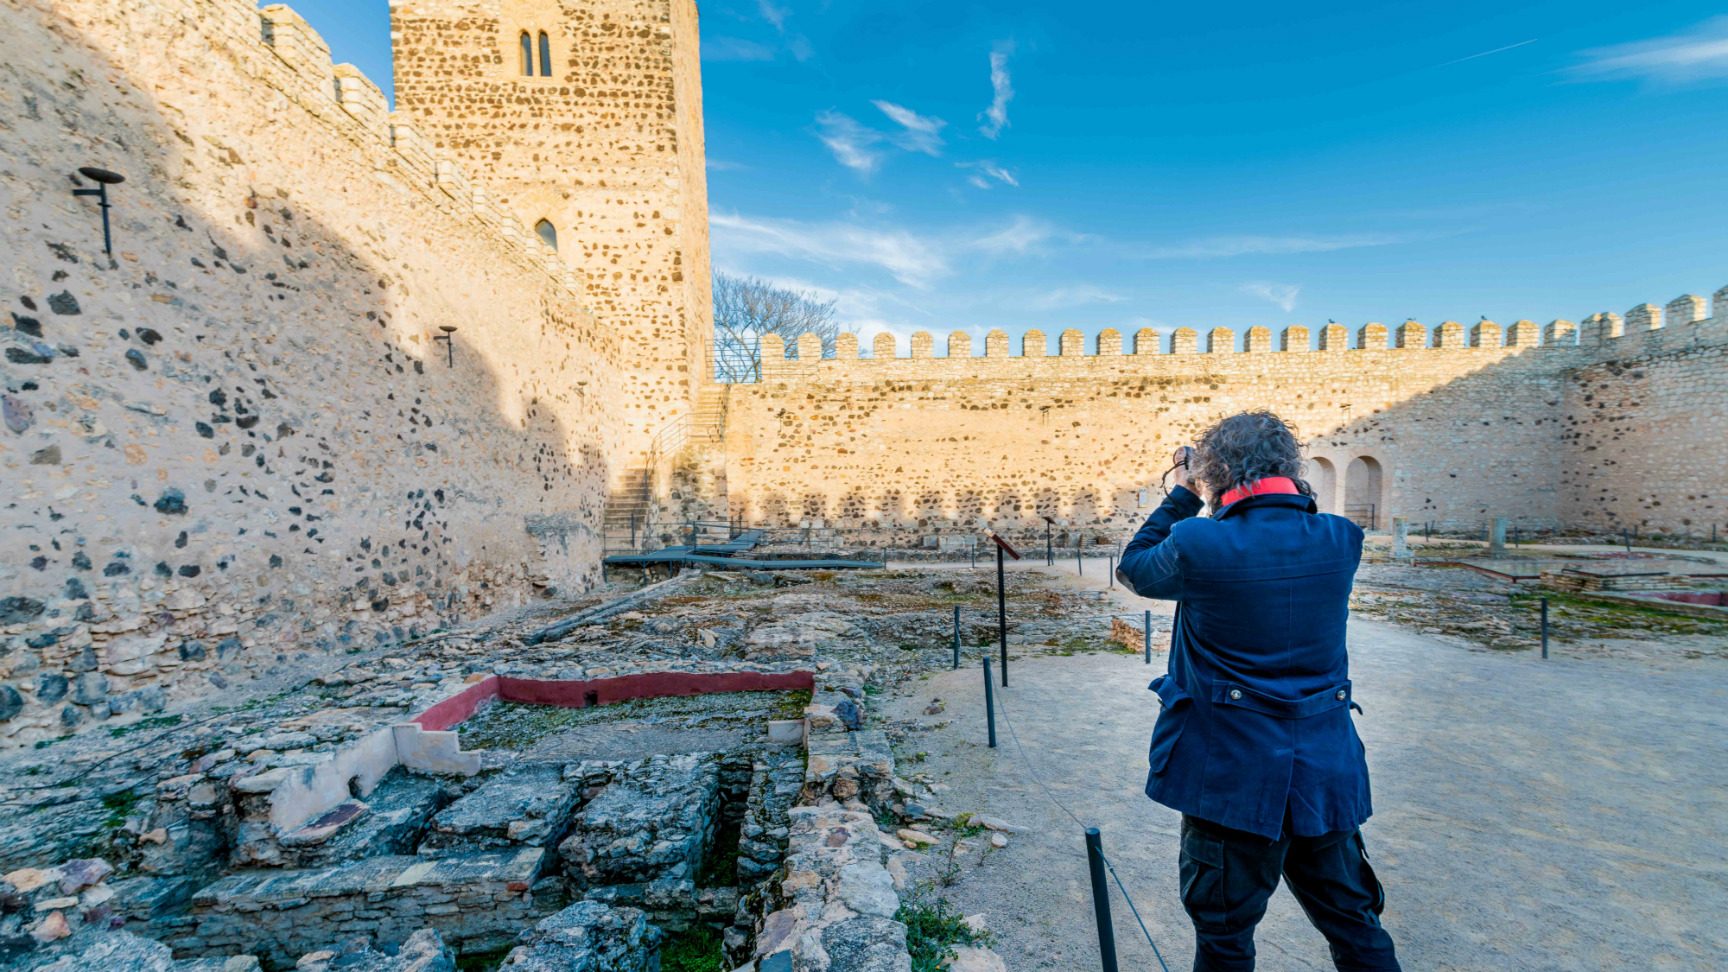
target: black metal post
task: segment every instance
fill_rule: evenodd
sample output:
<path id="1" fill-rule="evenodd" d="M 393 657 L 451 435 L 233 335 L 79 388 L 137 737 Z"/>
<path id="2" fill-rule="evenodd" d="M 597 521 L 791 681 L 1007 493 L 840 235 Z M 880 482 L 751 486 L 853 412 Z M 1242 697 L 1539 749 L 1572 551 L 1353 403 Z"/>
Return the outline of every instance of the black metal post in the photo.
<path id="1" fill-rule="evenodd" d="M 631 546 L 633 550 L 637 547 L 637 514 L 633 512 L 630 516 Z"/>
<path id="2" fill-rule="evenodd" d="M 1623 528 L 1622 532 L 1623 536 L 1623 540 L 1627 553 L 1631 554 L 1632 550 L 1631 531 Z"/>
<path id="3" fill-rule="evenodd" d="M 975 538 L 970 545 L 971 568 L 975 570 L 976 568 L 976 555 L 977 543 Z"/>
<path id="4" fill-rule="evenodd" d="M 1054 566 L 1052 522 L 1046 517 L 1047 562 L 1047 566 Z"/>
<path id="5" fill-rule="evenodd" d="M 1083 576 L 1082 548 L 1078 541 L 1077 542 L 1075 554 L 1076 558 L 1077 576 Z"/>
<path id="6" fill-rule="evenodd" d="M 1541 601 L 1541 657 L 1546 660 L 1549 656 L 1550 628 L 1549 598 L 1543 597 Z"/>
<path id="7" fill-rule="evenodd" d="M 1113 925 L 1111 919 L 1100 830 L 1096 827 L 1085 830 L 1085 839 L 1103 972 L 1119 972 L 1114 940 Z"/>
<path id="8" fill-rule="evenodd" d="M 1148 610 L 1144 612 L 1144 648 L 1145 664 L 1150 665 L 1151 663 L 1152 640 L 1151 627 L 1151 612 Z"/>
<path id="9" fill-rule="evenodd" d="M 1009 685 L 1008 665 L 1008 647 L 1006 635 L 1005 568 L 1005 550 L 997 544 L 998 616 L 999 642 L 1001 665 L 1001 677 L 1003 688 Z"/>
<path id="10" fill-rule="evenodd" d="M 961 610 L 959 605 L 955 605 L 953 609 L 953 668 L 958 669 L 960 663 L 961 643 L 960 618 Z"/>
<path id="11" fill-rule="evenodd" d="M 77 189 L 72 191 L 75 196 L 92 196 L 97 198 L 101 213 L 104 236 L 104 246 L 106 255 L 112 258 L 111 231 L 110 216 L 109 211 L 111 207 L 109 203 L 106 184 L 98 183 L 97 188 L 93 189 Z"/>
<path id="12" fill-rule="evenodd" d="M 997 748 L 997 738 L 994 711 L 994 697 L 991 668 L 991 661 L 986 653 L 983 658 L 984 685 L 988 727 L 988 738 L 989 748 Z"/>
<path id="13" fill-rule="evenodd" d="M 1114 589 L 1115 564 L 1115 560 L 1113 552 L 1108 555 L 1109 560 L 1108 567 L 1108 584 L 1110 589 Z"/>

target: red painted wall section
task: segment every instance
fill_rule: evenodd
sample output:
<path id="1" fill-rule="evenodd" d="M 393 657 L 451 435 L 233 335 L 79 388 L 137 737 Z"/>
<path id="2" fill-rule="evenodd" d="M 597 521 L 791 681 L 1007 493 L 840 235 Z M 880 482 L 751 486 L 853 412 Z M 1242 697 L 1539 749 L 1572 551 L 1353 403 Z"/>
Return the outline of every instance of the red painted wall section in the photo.
<path id="1" fill-rule="evenodd" d="M 661 672 L 587 680 L 544 680 L 491 676 L 434 705 L 411 720 L 427 731 L 446 731 L 462 723 L 488 701 L 498 699 L 508 702 L 570 708 L 612 704 L 637 699 L 752 691 L 812 691 L 816 679 L 813 672 L 797 671 L 784 673 L 744 672 L 703 673 Z"/>
<path id="2" fill-rule="evenodd" d="M 504 701 L 572 708 L 610 704 L 637 699 L 747 691 L 811 690 L 814 685 L 814 674 L 810 672 L 770 673 L 753 672 L 697 673 L 662 672 L 579 681 L 552 681 L 501 677 L 501 697 Z"/>
<path id="3" fill-rule="evenodd" d="M 474 714 L 483 703 L 499 696 L 501 679 L 495 675 L 487 678 L 468 687 L 461 692 L 432 706 L 411 720 L 427 731 L 445 731 L 461 723 Z"/>

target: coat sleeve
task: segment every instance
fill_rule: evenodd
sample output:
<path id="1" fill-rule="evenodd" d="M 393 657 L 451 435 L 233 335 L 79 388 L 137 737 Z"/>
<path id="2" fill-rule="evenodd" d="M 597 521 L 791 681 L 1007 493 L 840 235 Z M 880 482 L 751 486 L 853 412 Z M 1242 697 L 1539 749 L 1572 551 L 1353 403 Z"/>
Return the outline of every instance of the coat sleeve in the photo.
<path id="1" fill-rule="evenodd" d="M 1181 565 L 1176 543 L 1169 535 L 1175 524 L 1198 515 L 1204 503 L 1199 497 L 1185 488 L 1179 486 L 1172 490 L 1160 506 L 1147 520 L 1124 550 L 1117 572 L 1118 579 L 1142 597 L 1171 600 L 1180 599 L 1182 587 Z"/>

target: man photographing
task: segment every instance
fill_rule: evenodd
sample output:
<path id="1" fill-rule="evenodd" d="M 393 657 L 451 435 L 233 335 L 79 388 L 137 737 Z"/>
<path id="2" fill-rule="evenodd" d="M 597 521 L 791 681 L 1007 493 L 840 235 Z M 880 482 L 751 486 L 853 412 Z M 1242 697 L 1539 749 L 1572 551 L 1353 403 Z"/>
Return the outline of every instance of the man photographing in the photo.
<path id="1" fill-rule="evenodd" d="M 1311 921 L 1326 936 L 1336 968 L 1344 972 L 1393 972 L 1400 969 L 1391 938 L 1379 923 L 1385 896 L 1368 860 L 1359 827 L 1372 813 L 1364 749 L 1354 728 L 1346 640 L 1348 605 L 1364 532 L 1348 520 L 1318 513 L 1293 431 L 1278 416 L 1259 410 L 1226 418 L 1210 429 L 1193 449 L 1177 450 L 1174 487 L 1123 552 L 1117 576 L 1140 596 L 1177 601 L 1168 673 L 1151 683 L 1162 705 L 1150 742 L 1147 796 L 1183 814 L 1180 859 L 1181 897 L 1197 932 L 1195 972 L 1248 972 L 1255 964 L 1254 932 L 1282 875 Z M 1199 519 L 1205 492 L 1214 515 Z"/>

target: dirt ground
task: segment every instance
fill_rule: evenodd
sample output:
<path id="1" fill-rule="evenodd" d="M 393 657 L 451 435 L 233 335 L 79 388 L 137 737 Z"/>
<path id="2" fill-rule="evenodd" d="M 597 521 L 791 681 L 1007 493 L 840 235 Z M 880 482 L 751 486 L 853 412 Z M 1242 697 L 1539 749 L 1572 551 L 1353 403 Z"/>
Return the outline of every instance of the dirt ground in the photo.
<path id="1" fill-rule="evenodd" d="M 1618 638 L 1577 625 L 1544 662 L 1518 625 L 1524 607 L 1460 571 L 1377 567 L 1364 570 L 1360 597 L 1390 606 L 1398 625 L 1360 617 L 1351 626 L 1353 665 L 1378 812 L 1365 828 L 1370 853 L 1389 894 L 1385 919 L 1407 968 L 1431 970 L 1703 969 L 1728 967 L 1728 928 L 1721 919 L 1728 896 L 1728 763 L 1720 758 L 1728 722 L 1728 639 L 1709 629 L 1676 635 L 1637 617 Z M 986 749 L 981 674 L 973 651 L 965 668 L 907 682 L 882 714 L 895 723 L 900 773 L 929 785 L 919 796 L 938 814 L 985 813 L 1020 828 L 1000 850 L 966 818 L 931 825 L 942 845 L 900 856 L 907 884 L 983 917 L 1011 971 L 1099 968 L 1080 826 L 1056 802 L 1104 832 L 1105 847 L 1171 969 L 1188 968 L 1193 935 L 1177 898 L 1177 815 L 1142 796 L 1147 738 L 1158 707 L 1145 685 L 1164 668 L 1162 650 L 1148 668 L 1135 653 L 1060 653 L 1019 645 L 1002 703 L 999 749 Z M 1286 892 L 1279 892 L 1261 929 L 1262 967 L 1283 970 L 1330 969 L 1324 944 Z M 1116 936 L 1123 968 L 1158 968 L 1120 895 L 1112 894 Z M 1103 587 L 1101 561 L 1085 580 L 1056 568 L 1050 582 L 1065 588 Z M 1445 621 L 1512 620 L 1501 647 L 1479 630 Z M 1146 605 L 1119 591 L 1099 606 L 1133 611 Z"/>

